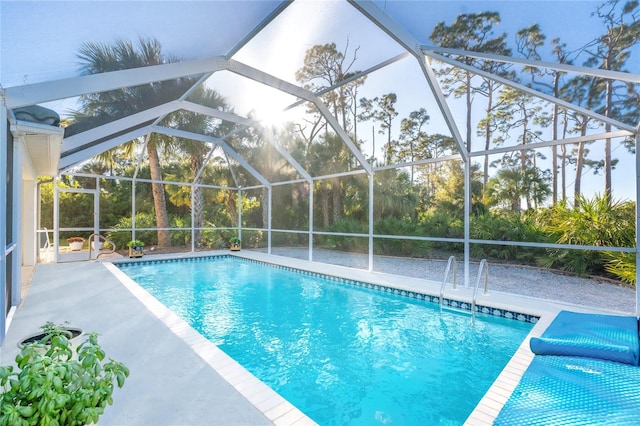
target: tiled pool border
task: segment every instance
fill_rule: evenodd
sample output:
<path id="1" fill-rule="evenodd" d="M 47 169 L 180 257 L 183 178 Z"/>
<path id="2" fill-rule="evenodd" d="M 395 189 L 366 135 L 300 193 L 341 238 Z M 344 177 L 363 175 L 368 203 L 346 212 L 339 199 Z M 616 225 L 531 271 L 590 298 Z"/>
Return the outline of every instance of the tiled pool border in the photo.
<path id="1" fill-rule="evenodd" d="M 114 262 L 112 263 L 121 269 L 131 266 L 138 266 L 146 264 L 151 264 L 202 261 L 229 259 L 265 265 L 276 268 L 298 273 L 305 275 L 322 278 L 342 284 L 365 288 L 419 300 L 431 303 L 439 304 L 440 298 L 438 295 L 434 295 L 413 291 L 399 289 L 394 287 L 334 276 L 329 274 L 309 271 L 302 269 L 254 259 L 242 258 L 226 254 L 221 254 L 217 255 L 195 256 L 176 258 L 171 258 Z M 476 304 L 476 312 L 518 321 L 530 323 L 534 324 L 538 322 L 539 316 L 528 314 Z M 443 297 L 443 304 L 450 308 L 457 309 L 471 313 L 471 303 Z"/>

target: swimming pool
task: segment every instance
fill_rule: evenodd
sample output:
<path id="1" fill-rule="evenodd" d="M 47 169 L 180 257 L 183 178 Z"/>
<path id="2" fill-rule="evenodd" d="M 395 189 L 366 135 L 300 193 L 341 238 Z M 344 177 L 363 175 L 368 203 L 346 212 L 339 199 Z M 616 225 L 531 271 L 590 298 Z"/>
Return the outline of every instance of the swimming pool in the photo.
<path id="1" fill-rule="evenodd" d="M 373 424 L 462 424 L 532 328 L 533 324 L 480 314 L 472 326 L 469 316 L 446 312 L 441 315 L 437 304 L 397 294 L 403 292 L 374 290 L 361 283 L 326 278 L 230 257 L 224 256 L 161 263 L 139 262 L 121 264 L 121 268 L 145 289 L 256 376 L 320 424 L 368 425 Z"/>

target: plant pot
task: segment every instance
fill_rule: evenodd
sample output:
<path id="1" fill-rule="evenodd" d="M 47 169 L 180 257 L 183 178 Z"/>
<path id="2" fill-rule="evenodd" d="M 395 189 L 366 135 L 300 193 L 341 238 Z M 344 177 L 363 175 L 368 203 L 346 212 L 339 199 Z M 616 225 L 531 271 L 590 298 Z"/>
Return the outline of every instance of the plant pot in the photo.
<path id="1" fill-rule="evenodd" d="M 69 340 L 73 351 L 79 346 L 80 342 L 80 338 L 83 334 L 83 330 L 79 328 L 73 327 L 63 327 L 68 332 L 67 336 Z M 46 337 L 46 333 L 42 331 L 30 335 L 22 339 L 18 342 L 17 346 L 21 349 L 27 344 L 36 343 L 40 343 L 42 339 Z M 44 353 L 48 350 L 42 347 L 42 350 L 38 349 L 38 353 Z"/>
<path id="2" fill-rule="evenodd" d="M 97 248 L 98 250 L 102 250 L 104 246 L 104 242 L 103 241 L 99 241 L 97 244 Z M 93 241 L 91 241 L 91 249 L 94 250 L 95 250 L 95 242 Z"/>
<path id="3" fill-rule="evenodd" d="M 134 247 L 129 247 L 129 257 L 132 258 L 142 257 L 144 253 L 143 252 L 143 247 L 141 246 L 132 246 Z"/>
<path id="4" fill-rule="evenodd" d="M 233 251 L 240 251 L 241 247 L 240 244 L 234 243 L 233 242 L 230 246 L 230 250 Z"/>
<path id="5" fill-rule="evenodd" d="M 75 241 L 70 243 L 69 244 L 72 251 L 78 251 L 82 250 L 83 244 L 83 242 Z"/>

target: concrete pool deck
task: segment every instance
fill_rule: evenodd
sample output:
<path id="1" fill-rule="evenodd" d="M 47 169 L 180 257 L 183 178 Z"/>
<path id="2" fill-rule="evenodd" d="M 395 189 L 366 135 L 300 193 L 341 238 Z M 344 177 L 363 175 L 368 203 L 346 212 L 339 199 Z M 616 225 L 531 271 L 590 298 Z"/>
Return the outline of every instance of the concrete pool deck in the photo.
<path id="1" fill-rule="evenodd" d="M 132 372 L 123 389 L 114 390 L 114 405 L 107 408 L 99 423 L 103 425 L 264 425 L 301 425 L 314 424 L 309 418 L 256 379 L 149 295 L 109 262 L 90 262 L 38 265 L 34 270 L 26 297 L 13 314 L 0 355 L 2 364 L 11 363 L 18 351 L 17 341 L 37 331 L 44 322 L 69 323 L 88 332 L 96 331 L 108 356 L 125 363 Z M 243 250 L 239 256 L 397 288 L 434 294 L 439 294 L 440 282 L 365 271 Z M 532 358 L 527 339 L 468 420 L 469 424 L 491 424 Z M 542 317 L 531 334 L 538 336 L 559 310 L 566 309 L 589 311 L 583 308 L 491 291 L 488 296 L 480 295 L 477 303 Z M 142 260 L 188 257 L 230 253 L 220 252 L 171 255 L 147 255 Z M 471 289 L 460 288 L 453 290 L 449 288 L 445 296 L 466 301 L 471 298 Z"/>

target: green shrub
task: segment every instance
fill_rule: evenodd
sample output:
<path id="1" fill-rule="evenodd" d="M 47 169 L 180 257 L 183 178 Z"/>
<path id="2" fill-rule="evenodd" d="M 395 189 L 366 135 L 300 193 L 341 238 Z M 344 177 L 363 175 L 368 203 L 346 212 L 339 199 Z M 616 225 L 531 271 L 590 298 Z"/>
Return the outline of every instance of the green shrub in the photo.
<path id="1" fill-rule="evenodd" d="M 606 252 L 605 256 L 608 258 L 608 262 L 606 263 L 605 268 L 608 272 L 615 276 L 624 282 L 636 285 L 636 253 Z"/>
<path id="2" fill-rule="evenodd" d="M 368 249 L 368 238 L 353 236 L 325 235 L 316 235 L 314 238 L 314 244 L 318 247 L 329 249 L 334 249 L 344 251 L 365 253 Z M 326 231 L 331 232 L 353 234 L 368 234 L 368 227 L 367 223 L 349 218 L 342 218 L 329 227 Z"/>
<path id="3" fill-rule="evenodd" d="M 170 228 L 188 228 L 184 230 L 174 230 L 170 232 L 170 237 L 172 245 L 176 246 L 191 245 L 191 224 L 190 217 L 187 218 L 179 216 L 174 216 L 170 218 Z"/>
<path id="4" fill-rule="evenodd" d="M 278 247 L 308 247 L 308 234 L 293 233 L 283 232 L 274 232 L 272 235 L 272 245 Z"/>
<path id="5" fill-rule="evenodd" d="M 118 229 L 132 229 L 132 224 L 131 217 L 122 217 L 114 227 L 113 225 L 113 230 L 106 233 L 107 238 L 115 243 L 117 247 L 121 248 L 125 247 L 132 238 L 130 231 L 118 231 Z M 136 213 L 136 228 L 155 228 L 155 216 L 148 213 Z M 153 230 L 149 231 L 136 231 L 136 239 L 144 241 L 148 245 L 157 245 L 157 231 Z"/>
<path id="6" fill-rule="evenodd" d="M 607 272 L 620 271 L 620 278 L 628 277 L 629 264 L 623 258 L 612 258 L 603 247 L 635 247 L 635 203 L 628 201 L 613 201 L 606 195 L 602 196 L 598 195 L 591 199 L 580 197 L 576 200 L 575 206 L 571 206 L 566 202 L 558 203 L 541 216 L 543 223 L 543 230 L 549 234 L 556 243 L 577 245 L 602 246 L 602 251 L 578 249 L 549 249 L 542 260 L 543 266 L 560 268 L 581 274 L 594 274 L 599 275 Z"/>
<path id="7" fill-rule="evenodd" d="M 231 235 L 230 231 L 223 230 L 219 230 L 203 229 L 201 235 L 201 248 L 210 248 L 218 250 L 228 248 L 229 235 Z"/>
<path id="8" fill-rule="evenodd" d="M 425 257 L 430 252 L 432 244 L 428 241 L 380 238 L 374 238 L 374 253 L 379 255 L 398 256 Z M 420 236 L 424 236 L 424 228 L 414 221 L 405 219 L 401 219 L 393 217 L 377 220 L 374 225 L 374 234 L 379 235 Z"/>
<path id="9" fill-rule="evenodd" d="M 487 213 L 470 217 L 470 239 L 517 242 L 542 242 L 548 239 L 539 228 L 535 220 L 535 216 L 515 213 L 505 215 Z M 527 263 L 534 264 L 537 258 L 544 254 L 544 250 L 539 248 L 517 246 L 513 245 L 471 244 L 471 257 L 479 258 L 496 259 L 504 261 L 511 261 L 516 260 Z"/>

